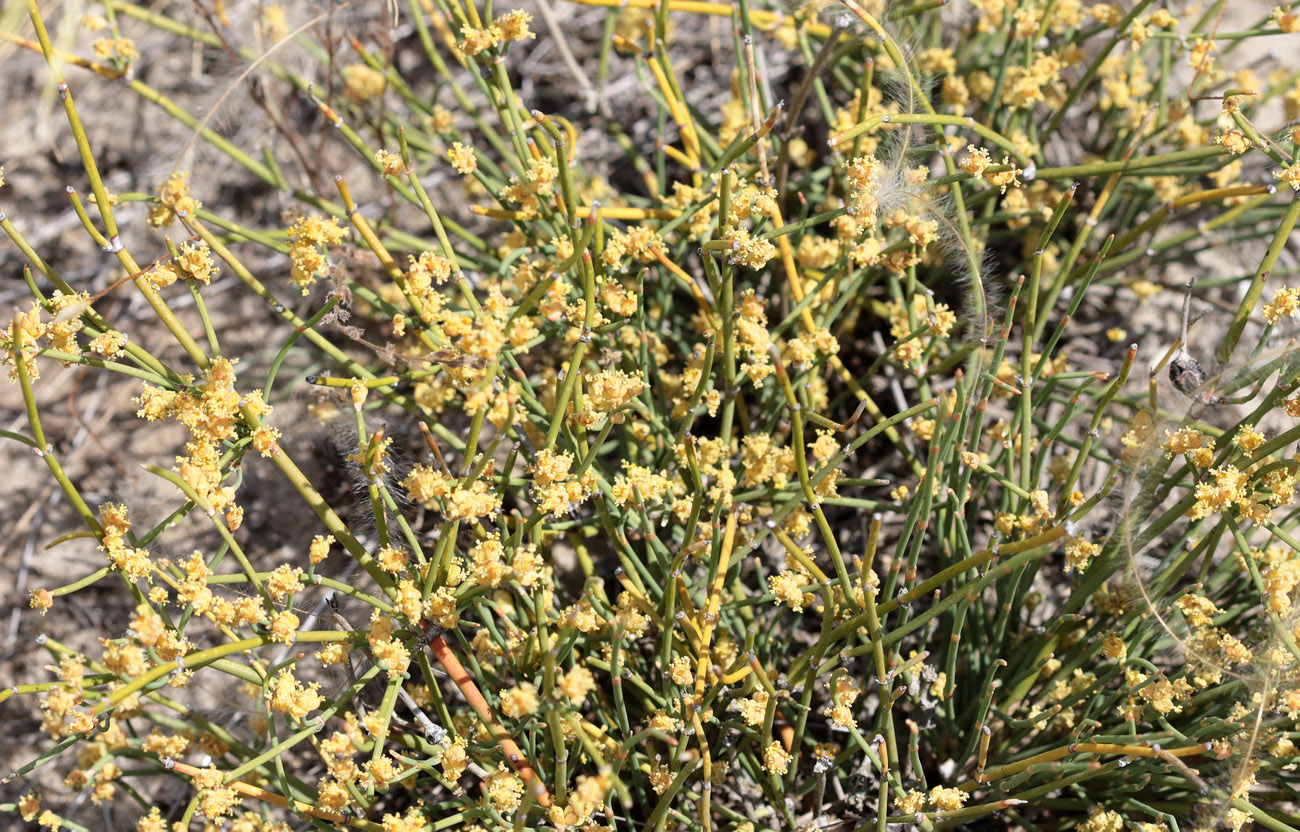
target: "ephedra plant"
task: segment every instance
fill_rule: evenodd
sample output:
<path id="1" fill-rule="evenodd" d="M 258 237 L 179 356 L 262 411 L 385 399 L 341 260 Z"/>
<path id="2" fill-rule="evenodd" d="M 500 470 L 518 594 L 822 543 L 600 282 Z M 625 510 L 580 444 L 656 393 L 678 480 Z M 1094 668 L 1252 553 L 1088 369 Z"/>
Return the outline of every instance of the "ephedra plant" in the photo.
<path id="1" fill-rule="evenodd" d="M 0 705 L 25 753 L 5 782 L 9 817 L 49 828 L 224 829 L 507 830 L 1080 829 L 1086 832 L 1297 828 L 1300 537 L 1295 508 L 1300 408 L 1291 321 L 1300 311 L 1287 245 L 1300 213 L 1300 69 L 1285 62 L 1300 28 L 1288 5 L 1250 16 L 1239 3 L 843 2 L 822 8 L 664 0 L 575 0 L 508 10 L 454 0 L 309 6 L 108 2 L 52 21 L 35 0 L 5 36 L 12 48 L 40 56 L 67 126 L 56 132 L 68 203 L 89 243 L 71 263 L 28 242 L 40 216 L 5 215 L 7 279 L 29 293 L 0 340 L 19 419 L 3 433 L 11 454 L 35 453 L 82 525 L 49 534 L 50 549 L 93 548 L 96 563 L 75 576 L 43 574 L 20 621 L 26 650 L 42 651 L 49 674 L 11 680 Z M 89 491 L 49 423 L 61 366 L 126 391 L 138 416 L 109 429 L 152 438 L 134 476 L 163 488 L 160 502 Z M 110 193 L 100 147 L 137 104 L 176 123 L 193 141 L 151 149 L 168 162 L 124 171 L 136 189 Z M 182 50 L 227 69 L 217 101 L 194 102 L 151 62 Z M 585 91 L 572 99 L 536 64 L 547 55 Z M 321 424 L 339 458 L 325 467 L 302 422 Z M 0 208 L 34 178 L 15 157 Z M 115 299 L 139 296 L 152 314 L 122 322 Z M 85 632 L 71 613 L 92 598 L 98 631 Z M 268 518 L 297 500 L 304 521 L 279 527 Z"/>

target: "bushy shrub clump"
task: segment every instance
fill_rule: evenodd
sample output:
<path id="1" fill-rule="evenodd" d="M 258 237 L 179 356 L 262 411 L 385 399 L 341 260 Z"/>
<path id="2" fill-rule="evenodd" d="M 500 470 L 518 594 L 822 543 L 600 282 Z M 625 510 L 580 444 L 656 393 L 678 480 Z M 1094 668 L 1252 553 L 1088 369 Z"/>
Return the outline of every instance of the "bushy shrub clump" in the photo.
<path id="1" fill-rule="evenodd" d="M 793 10 L 746 0 L 589 0 L 508 10 L 457 0 L 325 6 L 105 2 L 94 15 L 47 25 L 35 1 L 9 42 L 44 56 L 63 112 L 69 207 L 117 276 L 88 286 L 28 244 L 33 217 L 0 220 L 31 296 L 0 336 L 6 372 L 26 411 L 4 439 L 37 454 L 85 526 L 49 543 L 93 535 L 103 568 L 32 591 L 24 632 L 56 631 L 85 592 L 128 599 L 82 642 L 42 635 L 51 676 L 12 681 L 0 713 L 39 712 L 41 731 L 3 809 L 46 828 L 88 829 L 85 799 L 128 815 L 139 829 L 591 830 L 1024 829 L 1295 829 L 1300 696 L 1297 363 L 1288 336 L 1300 304 L 1285 249 L 1300 213 L 1300 70 L 1286 62 L 1300 24 L 1287 5 L 1250 20 L 1236 2 L 843 2 Z M 183 442 L 140 460 L 172 495 L 162 505 L 91 499 L 60 462 L 67 438 L 43 430 L 43 380 L 63 364 L 131 389 L 139 419 L 114 431 L 183 431 Z M 128 130 L 132 99 L 184 126 L 198 144 L 258 181 L 238 190 L 186 169 L 129 171 L 141 192 L 109 193 L 96 150 L 102 131 Z M 146 70 L 153 55 L 182 50 L 236 67 L 221 100 L 192 111 Z M 344 487 L 329 487 L 285 412 L 332 426 Z M 258 517 L 290 498 L 312 510 L 281 556 Z M 528 67 L 546 53 L 587 92 L 574 101 Z M 255 101 L 261 135 L 212 117 L 233 97 Z M 106 299 L 133 293 L 154 313 L 121 329 Z M 123 102 L 119 120 L 82 118 L 83 91 Z M 240 716 L 216 717 L 204 695 L 218 688 Z M 229 350 L 248 326 L 269 350 Z M 263 302 L 251 320 L 231 313 L 243 296 Z M 54 770 L 64 786 L 23 786 Z"/>

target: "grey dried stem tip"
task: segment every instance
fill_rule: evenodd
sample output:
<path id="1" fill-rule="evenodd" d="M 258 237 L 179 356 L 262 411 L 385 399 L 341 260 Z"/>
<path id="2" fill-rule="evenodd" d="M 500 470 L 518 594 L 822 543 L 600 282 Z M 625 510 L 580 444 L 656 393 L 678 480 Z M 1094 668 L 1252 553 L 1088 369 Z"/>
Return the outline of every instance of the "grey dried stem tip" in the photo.
<path id="1" fill-rule="evenodd" d="M 1190 309 L 1190 297 L 1194 279 L 1189 279 L 1186 285 L 1182 314 L 1181 332 L 1179 345 L 1169 364 L 1169 377 L 1175 388 L 1185 395 L 1191 396 L 1207 383 L 1207 374 L 1201 365 L 1187 350 L 1187 344 Z"/>

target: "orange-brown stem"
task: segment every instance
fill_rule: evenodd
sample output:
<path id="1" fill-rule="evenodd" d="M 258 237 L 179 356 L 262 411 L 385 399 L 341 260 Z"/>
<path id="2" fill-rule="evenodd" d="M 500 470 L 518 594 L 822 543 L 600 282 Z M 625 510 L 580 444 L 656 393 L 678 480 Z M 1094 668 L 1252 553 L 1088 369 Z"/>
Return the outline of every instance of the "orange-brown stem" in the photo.
<path id="1" fill-rule="evenodd" d="M 514 741 L 509 736 L 494 714 L 486 701 L 442 635 L 436 635 L 428 644 L 429 650 L 456 684 L 488 728 L 508 761 L 524 781 L 525 786 L 532 790 L 538 804 L 545 808 L 550 808 L 551 800 L 549 792 Z"/>

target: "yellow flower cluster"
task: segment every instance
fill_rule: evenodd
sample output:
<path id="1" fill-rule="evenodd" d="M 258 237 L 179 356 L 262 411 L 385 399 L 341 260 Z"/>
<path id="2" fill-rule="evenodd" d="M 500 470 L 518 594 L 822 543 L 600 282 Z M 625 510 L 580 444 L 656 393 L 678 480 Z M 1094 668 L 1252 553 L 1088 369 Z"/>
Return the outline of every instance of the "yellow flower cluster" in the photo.
<path id="1" fill-rule="evenodd" d="M 805 605 L 812 603 L 813 596 L 809 593 L 803 593 L 800 588 L 809 582 L 806 576 L 794 570 L 786 570 L 768 578 L 769 589 L 779 602 L 786 604 L 795 612 L 802 612 Z"/>
<path id="2" fill-rule="evenodd" d="M 753 289 L 746 289 L 736 300 L 738 314 L 735 322 L 737 343 L 741 354 L 747 360 L 742 364 L 741 369 L 755 385 L 761 384 L 773 371 L 770 352 L 772 341 L 767 325 L 768 321 L 764 305 Z"/>
<path id="3" fill-rule="evenodd" d="M 374 159 L 376 164 L 385 175 L 392 176 L 397 176 L 406 173 L 405 164 L 400 154 L 386 149 L 381 149 L 375 152 Z"/>
<path id="4" fill-rule="evenodd" d="M 497 587 L 507 577 L 509 570 L 505 562 L 505 551 L 499 533 L 493 532 L 483 539 L 476 542 L 469 552 L 472 573 L 475 583 L 482 586 Z"/>
<path id="5" fill-rule="evenodd" d="M 1186 515 L 1193 519 L 1201 519 L 1231 506 L 1237 506 L 1248 516 L 1258 519 L 1262 510 L 1263 517 L 1267 517 L 1267 508 L 1260 505 L 1254 498 L 1249 474 L 1239 470 L 1232 464 L 1208 470 L 1205 479 L 1197 483 L 1195 490 L 1196 502 Z"/>
<path id="6" fill-rule="evenodd" d="M 48 589 L 40 588 L 31 590 L 29 598 L 29 607 L 37 611 L 43 616 L 53 606 L 54 596 Z"/>
<path id="7" fill-rule="evenodd" d="M 552 516 L 563 514 L 590 497 L 596 486 L 595 472 L 590 468 L 578 479 L 571 479 L 573 459 L 569 453 L 542 450 L 528 468 L 534 479 L 533 492 L 539 511 Z"/>
<path id="8" fill-rule="evenodd" d="M 55 289 L 50 298 L 50 306 L 55 315 L 47 322 L 42 322 L 42 308 L 35 302 L 27 312 L 18 314 L 10 320 L 9 326 L 0 331 L 0 363 L 10 364 L 10 380 L 17 380 L 17 367 L 14 357 L 16 336 L 21 339 L 23 356 L 30 378 L 35 380 L 40 378 L 40 369 L 36 359 L 42 349 L 37 340 L 46 339 L 50 349 L 76 354 L 80 351 L 76 338 L 82 327 L 79 316 L 89 304 L 90 296 L 86 293 L 65 294 Z M 118 332 L 107 336 L 114 340 L 120 338 L 125 344 L 125 337 Z M 71 361 L 61 360 L 63 366 L 71 366 Z"/>
<path id="9" fill-rule="evenodd" d="M 502 713 L 509 717 L 518 719 L 536 712 L 540 704 L 535 686 L 529 683 L 522 683 L 501 692 L 500 698 Z"/>
<path id="10" fill-rule="evenodd" d="M 562 695 L 567 698 L 572 705 L 580 705 L 586 698 L 588 694 L 596 688 L 595 677 L 588 668 L 581 664 L 575 664 L 571 669 L 556 679 L 556 690 Z"/>
<path id="11" fill-rule="evenodd" d="M 621 506 L 653 504 L 661 502 L 670 495 L 674 487 L 674 481 L 666 473 L 657 473 L 646 467 L 638 465 L 628 460 L 623 460 L 622 464 L 624 472 L 617 476 L 611 488 L 611 495 L 615 503 Z"/>
<path id="12" fill-rule="evenodd" d="M 539 152 L 538 156 L 532 159 L 522 178 L 512 173 L 507 185 L 500 193 L 500 200 L 509 203 L 514 203 L 518 206 L 517 211 L 523 219 L 535 219 L 541 210 L 541 199 L 550 197 L 554 192 L 555 181 L 558 176 L 558 169 L 553 161 Z"/>
<path id="13" fill-rule="evenodd" d="M 866 230 L 876 225 L 879 206 L 878 194 L 881 188 L 881 180 L 885 171 L 884 164 L 874 156 L 861 156 L 845 162 L 845 173 L 849 183 L 849 201 L 847 206 L 850 214 L 856 221 L 859 230 Z"/>
<path id="14" fill-rule="evenodd" d="M 360 102 L 379 97 L 383 92 L 387 83 L 383 73 L 363 63 L 350 63 L 341 70 L 344 83 L 344 91 L 352 100 Z"/>
<path id="15" fill-rule="evenodd" d="M 663 247 L 663 240 L 656 230 L 641 226 L 634 226 L 628 229 L 617 229 L 607 238 L 601 256 L 605 265 L 611 268 L 622 269 L 631 261 L 650 263 L 656 260 L 655 252 Z"/>
<path id="16" fill-rule="evenodd" d="M 236 439 L 236 429 L 244 415 L 253 420 L 262 420 L 272 409 L 264 403 L 260 390 L 242 396 L 236 391 L 234 363 L 225 357 L 214 360 L 205 374 L 204 382 L 196 388 L 197 396 L 187 391 L 164 390 L 147 385 L 136 402 L 141 406 L 136 415 L 151 421 L 172 417 L 187 427 L 191 437 L 185 448 L 187 454 L 176 458 L 181 478 L 216 512 L 225 511 L 233 502 L 235 490 L 234 485 L 222 485 L 225 476 L 221 468 L 220 443 Z M 279 431 L 262 425 L 254 439 L 264 456 L 273 453 Z"/>
<path id="17" fill-rule="evenodd" d="M 836 676 L 831 684 L 832 690 L 832 704 L 825 709 L 825 713 L 833 725 L 839 728 L 847 730 L 856 726 L 856 721 L 853 716 L 853 706 L 862 691 L 847 675 L 840 674 Z"/>
<path id="18" fill-rule="evenodd" d="M 98 59 L 128 63 L 138 58 L 139 54 L 135 47 L 134 42 L 129 38 L 119 37 L 117 38 L 98 38 L 91 45 Z"/>
<path id="19" fill-rule="evenodd" d="M 986 173 L 984 178 L 992 185 L 999 188 L 1004 195 L 1009 187 L 1021 185 L 1019 177 L 1024 171 L 1018 168 L 1009 156 L 1004 156 L 1001 163 L 1007 170 Z"/>
<path id="20" fill-rule="evenodd" d="M 1190 464 L 1198 468 L 1204 469 L 1209 467 L 1213 460 L 1214 446 L 1214 440 L 1202 432 L 1192 427 L 1184 427 L 1174 431 L 1166 431 L 1166 438 L 1163 447 L 1171 454 L 1185 454 Z"/>
<path id="21" fill-rule="evenodd" d="M 938 809 L 944 811 L 954 811 L 961 808 L 970 797 L 970 793 L 961 789 L 942 786 L 934 786 L 929 793 L 929 801 Z"/>
<path id="22" fill-rule="evenodd" d="M 502 38 L 507 41 L 519 41 L 536 38 L 535 34 L 529 29 L 529 25 L 532 21 L 532 16 L 527 12 L 519 9 L 515 9 L 498 16 L 494 25 L 499 29 Z"/>
<path id="23" fill-rule="evenodd" d="M 18 811 L 20 815 L 25 822 L 30 822 L 36 819 L 41 810 L 41 796 L 35 792 L 26 792 L 19 800 L 17 804 Z"/>
<path id="24" fill-rule="evenodd" d="M 522 800 L 524 787 L 521 778 L 502 763 L 498 763 L 496 770 L 485 778 L 482 785 L 483 793 L 490 801 L 496 810 L 504 815 L 510 815 L 518 808 Z"/>
<path id="25" fill-rule="evenodd" d="M 272 641 L 288 645 L 293 643 L 296 639 L 296 635 L 301 622 L 298 616 L 292 610 L 286 609 L 274 613 L 270 618 L 269 628 L 271 632 Z"/>
<path id="26" fill-rule="evenodd" d="M 610 775 L 602 773 L 594 776 L 581 775 L 577 778 L 575 787 L 569 794 L 568 804 L 564 806 L 552 806 L 548 811 L 548 818 L 553 826 L 561 832 L 570 828 L 589 828 L 594 815 L 604 806 L 608 795 L 614 785 Z"/>
<path id="27" fill-rule="evenodd" d="M 787 773 L 792 756 L 779 741 L 773 741 L 764 747 L 763 758 L 763 769 L 769 773 L 780 776 Z"/>
<path id="28" fill-rule="evenodd" d="M 1083 832 L 1122 832 L 1125 828 L 1124 818 L 1117 812 L 1105 809 L 1099 806 L 1092 806 L 1090 810 L 1089 818 L 1078 827 Z"/>
<path id="29" fill-rule="evenodd" d="M 193 244 L 184 244 L 177 250 L 178 256 L 169 261 L 158 263 L 148 269 L 145 276 L 156 288 L 165 288 L 172 285 L 178 280 L 193 279 L 208 284 L 219 271 L 211 256 L 210 250 L 204 242 Z"/>
<path id="30" fill-rule="evenodd" d="M 617 425 L 624 420 L 624 413 L 618 412 L 641 393 L 645 386 L 645 381 L 640 375 L 614 369 L 606 369 L 583 376 L 583 394 L 581 406 L 574 414 L 573 419 L 577 424 L 588 430 L 600 427 L 608 417 Z"/>
<path id="31" fill-rule="evenodd" d="M 315 535 L 309 547 L 309 562 L 311 566 L 315 566 L 324 561 L 328 556 L 330 548 L 335 541 L 333 535 Z"/>
<path id="32" fill-rule="evenodd" d="M 290 241 L 290 255 L 293 265 L 290 280 L 306 294 L 310 286 L 328 267 L 328 259 L 321 247 L 339 243 L 346 235 L 346 231 L 334 217 L 326 218 L 310 215 L 298 219 L 288 230 Z"/>
<path id="33" fill-rule="evenodd" d="M 770 696 L 763 688 L 759 687 L 748 697 L 732 700 L 730 707 L 738 712 L 748 726 L 757 726 L 763 723 L 767 706 Z"/>
<path id="34" fill-rule="evenodd" d="M 421 832 L 426 826 L 426 817 L 418 804 L 410 807 L 402 814 L 390 813 L 384 814 L 381 824 L 383 832 Z"/>
<path id="35" fill-rule="evenodd" d="M 376 610 L 371 616 L 371 627 L 367 635 L 368 646 L 377 663 L 382 664 L 390 678 L 401 678 L 407 671 L 411 658 L 408 648 L 401 640 L 394 635 L 396 623 L 392 617 L 383 614 Z M 445 602 L 446 594 L 436 594 L 430 598 L 425 610 L 430 618 L 436 618 L 441 610 L 435 609 L 437 605 Z M 450 589 L 443 586 L 439 591 Z M 418 613 L 413 619 L 419 620 Z"/>
<path id="36" fill-rule="evenodd" d="M 1271 301 L 1264 306 L 1263 313 L 1266 321 L 1271 324 L 1277 324 L 1284 316 L 1294 318 L 1300 315 L 1300 288 L 1284 288 L 1277 291 Z"/>
<path id="37" fill-rule="evenodd" d="M 464 175 L 469 175 L 477 170 L 477 160 L 473 148 L 460 142 L 455 142 L 447 152 L 447 159 L 458 172 Z"/>
<path id="38" fill-rule="evenodd" d="M 488 516 L 500 510 L 500 497 L 491 481 L 491 465 L 484 471 L 484 476 L 464 486 L 458 485 L 456 479 L 431 467 L 421 464 L 415 466 L 401 484 L 408 492 L 411 499 L 429 509 L 440 511 L 450 519 L 464 519 Z"/>
<path id="39" fill-rule="evenodd" d="M 1284 165 L 1280 171 L 1278 170 L 1273 171 L 1273 176 L 1289 185 L 1293 190 L 1300 191 L 1300 164 L 1294 165 Z"/>
<path id="40" fill-rule="evenodd" d="M 1037 53 L 1030 66 L 1016 65 L 1008 67 L 1002 94 L 1002 105 L 1018 108 L 1028 108 L 1038 103 L 1044 103 L 1054 107 L 1064 99 L 1058 94 L 1060 76 L 1064 64 L 1060 57 L 1049 53 Z"/>
<path id="41" fill-rule="evenodd" d="M 843 248 L 840 241 L 812 234 L 802 236 L 794 253 L 795 260 L 798 264 L 806 269 L 815 270 L 824 270 L 830 268 L 838 259 Z"/>
<path id="42" fill-rule="evenodd" d="M 704 189 L 695 187 L 683 182 L 673 182 L 673 193 L 665 200 L 668 207 L 679 210 L 683 210 L 692 205 L 702 201 L 705 197 Z M 714 217 L 718 209 L 716 201 L 711 201 L 694 213 L 686 226 L 690 235 L 694 237 L 703 237 L 709 233 L 713 225 Z"/>
<path id="43" fill-rule="evenodd" d="M 772 186 L 762 186 L 743 179 L 738 182 L 732 198 L 727 224 L 734 226 L 751 219 L 774 218 L 779 212 L 777 201 L 777 193 Z"/>
<path id="44" fill-rule="evenodd" d="M 484 28 L 478 28 L 471 26 L 463 26 L 461 30 L 462 39 L 458 45 L 459 49 L 467 56 L 473 56 L 492 48 L 502 42 L 518 41 L 535 37 L 528 27 L 532 19 L 528 13 L 521 10 L 514 10 L 501 15 L 490 25 Z"/>
<path id="45" fill-rule="evenodd" d="M 1293 600 L 1296 587 L 1300 585 L 1300 559 L 1292 558 L 1268 567 L 1261 568 L 1261 575 L 1267 592 L 1267 603 L 1270 609 L 1282 616 L 1288 615 L 1293 607 Z"/>
<path id="46" fill-rule="evenodd" d="M 172 173 L 159 189 L 156 203 L 150 205 L 147 215 L 147 222 L 150 226 L 158 228 L 170 225 L 178 215 L 193 216 L 201 207 L 201 202 L 190 196 L 187 181 L 189 173 L 185 171 L 178 171 Z"/>
<path id="47" fill-rule="evenodd" d="M 88 345 L 88 349 L 93 353 L 105 359 L 114 359 L 124 351 L 128 338 L 125 334 L 115 330 L 108 330 L 95 337 Z"/>
<path id="48" fill-rule="evenodd" d="M 318 693 L 319 685 L 315 683 L 305 686 L 295 678 L 289 668 L 279 672 L 272 683 L 268 692 L 268 700 L 271 708 L 278 713 L 286 714 L 296 719 L 304 719 L 309 712 L 320 707 L 323 699 Z"/>
<path id="49" fill-rule="evenodd" d="M 1234 155 L 1240 155 L 1250 149 L 1251 143 L 1243 133 L 1237 129 L 1233 129 L 1221 133 L 1216 136 L 1214 141 Z"/>
<path id="50" fill-rule="evenodd" d="M 1100 553 L 1101 546 L 1082 538 L 1072 537 L 1066 542 L 1066 571 L 1083 571 L 1094 556 Z"/>
<path id="51" fill-rule="evenodd" d="M 921 362 L 936 338 L 942 339 L 948 337 L 957 320 L 956 315 L 947 304 L 934 302 L 928 294 L 918 293 L 913 295 L 909 303 L 891 299 L 885 306 L 890 324 L 890 332 L 897 342 L 892 349 L 894 356 L 906 367 L 915 372 L 921 372 L 925 367 Z M 908 338 L 923 325 L 927 325 L 923 334 Z M 921 229 L 920 233 L 932 233 L 932 229 Z M 1010 372 L 1013 376 L 1015 370 L 1008 365 Z M 1000 367 L 999 376 L 1004 375 Z"/>
<path id="52" fill-rule="evenodd" d="M 989 152 L 986 148 L 978 147 L 970 150 L 960 163 L 960 168 L 965 172 L 977 178 L 983 178 L 984 171 L 993 164 Z"/>
<path id="53" fill-rule="evenodd" d="M 131 621 L 131 629 L 137 639 L 142 645 L 155 651 L 163 662 L 173 661 L 189 652 L 194 646 L 176 630 L 166 625 L 162 618 L 148 604 L 142 603 L 137 605 L 135 614 Z"/>
<path id="54" fill-rule="evenodd" d="M 1126 681 L 1129 686 L 1138 690 L 1138 696 L 1162 716 L 1181 712 L 1182 706 L 1177 703 L 1187 699 L 1196 692 L 1194 686 L 1182 678 L 1172 681 L 1162 676 L 1149 681 L 1144 673 L 1136 669 L 1130 669 L 1125 672 Z"/>
<path id="55" fill-rule="evenodd" d="M 728 261 L 755 270 L 760 269 L 770 260 L 776 256 L 777 250 L 773 244 L 765 239 L 753 237 L 749 231 L 742 227 L 731 227 L 724 233 L 723 238 L 728 245 Z"/>
<path id="56" fill-rule="evenodd" d="M 744 465 L 744 474 L 740 481 L 747 489 L 769 484 L 778 490 L 784 488 L 795 473 L 796 465 L 794 449 L 789 447 L 779 447 L 774 437 L 768 433 L 751 433 L 741 439 L 741 459 Z"/>
<path id="57" fill-rule="evenodd" d="M 98 547 L 105 553 L 114 567 L 133 579 L 145 578 L 152 572 L 153 566 L 147 551 L 130 546 L 126 539 L 131 529 L 127 509 L 124 505 L 108 503 L 101 507 L 99 518 L 103 533 Z"/>
<path id="58" fill-rule="evenodd" d="M 196 551 L 178 565 L 185 575 L 176 588 L 178 599 L 193 606 L 197 614 L 207 616 L 220 626 L 233 627 L 264 622 L 266 613 L 259 599 L 252 596 L 243 596 L 235 600 L 215 595 L 207 583 L 211 573 L 204 560 L 201 552 Z M 280 622 L 280 630 L 276 635 L 284 634 L 284 626 L 289 622 Z M 291 636 L 297 627 L 296 619 L 287 635 Z M 162 588 L 155 588 L 156 593 Z"/>

